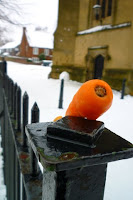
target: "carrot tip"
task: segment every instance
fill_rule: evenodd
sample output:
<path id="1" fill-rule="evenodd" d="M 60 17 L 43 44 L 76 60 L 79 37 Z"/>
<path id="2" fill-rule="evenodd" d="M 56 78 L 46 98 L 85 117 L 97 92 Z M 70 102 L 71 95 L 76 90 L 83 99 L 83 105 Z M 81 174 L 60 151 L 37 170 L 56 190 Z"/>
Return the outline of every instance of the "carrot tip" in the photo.
<path id="1" fill-rule="evenodd" d="M 95 91 L 97 95 L 97 96 L 102 97 L 106 96 L 106 89 L 102 86 L 97 86 L 95 87 Z"/>
<path id="2" fill-rule="evenodd" d="M 56 122 L 56 121 L 61 119 L 62 117 L 63 116 L 58 116 L 52 121 Z"/>

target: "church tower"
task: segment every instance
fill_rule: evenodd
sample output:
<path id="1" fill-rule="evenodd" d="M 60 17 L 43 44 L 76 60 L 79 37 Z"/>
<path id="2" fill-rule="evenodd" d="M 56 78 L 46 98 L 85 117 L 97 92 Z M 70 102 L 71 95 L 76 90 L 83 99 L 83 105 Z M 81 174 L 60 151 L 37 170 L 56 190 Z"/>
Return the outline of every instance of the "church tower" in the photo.
<path id="1" fill-rule="evenodd" d="M 71 67 L 75 66 L 74 65 L 74 55 L 75 49 L 76 35 L 78 31 L 79 25 L 79 14 L 80 0 L 59 0 L 58 22 L 57 29 L 54 35 L 54 43 L 53 60 L 53 64 L 51 76 L 53 78 L 57 78 L 59 77 L 59 73 L 63 71 L 63 68 L 65 71 L 65 67 L 69 68 L 69 71 L 71 71 Z"/>

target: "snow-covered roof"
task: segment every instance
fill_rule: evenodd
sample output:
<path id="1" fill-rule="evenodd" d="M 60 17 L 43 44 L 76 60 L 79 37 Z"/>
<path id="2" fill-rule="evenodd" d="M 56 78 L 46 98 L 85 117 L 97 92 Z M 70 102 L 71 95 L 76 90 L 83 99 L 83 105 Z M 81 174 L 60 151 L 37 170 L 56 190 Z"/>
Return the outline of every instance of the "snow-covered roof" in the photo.
<path id="1" fill-rule="evenodd" d="M 129 26 L 131 26 L 131 23 L 129 22 L 127 23 L 126 23 L 115 25 L 100 25 L 86 30 L 78 32 L 77 35 L 81 35 L 88 34 L 96 32 L 105 30 L 109 30 L 114 29 L 121 28 Z"/>
<path id="2" fill-rule="evenodd" d="M 53 34 L 48 33 L 43 31 L 33 30 L 35 31 L 28 30 L 30 31 L 26 30 L 26 34 L 29 45 L 30 46 L 32 47 L 45 48 L 53 49 L 53 45 L 54 39 Z"/>
<path id="3" fill-rule="evenodd" d="M 0 47 L 0 49 L 11 49 L 15 48 L 20 45 L 20 42 L 12 41 L 14 42 L 9 42 L 4 45 Z"/>

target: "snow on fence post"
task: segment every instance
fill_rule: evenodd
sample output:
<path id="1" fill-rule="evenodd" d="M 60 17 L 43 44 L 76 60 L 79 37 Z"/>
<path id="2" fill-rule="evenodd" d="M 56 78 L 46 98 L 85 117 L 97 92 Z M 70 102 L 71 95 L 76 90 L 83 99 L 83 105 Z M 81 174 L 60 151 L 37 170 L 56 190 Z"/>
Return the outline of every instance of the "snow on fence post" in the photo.
<path id="1" fill-rule="evenodd" d="M 64 83 L 64 79 L 61 79 L 60 90 L 59 100 L 59 104 L 58 108 L 62 109 L 63 107 L 63 97 Z"/>
<path id="2" fill-rule="evenodd" d="M 27 137 L 25 133 L 25 127 L 28 123 L 28 113 L 29 99 L 27 92 L 25 92 L 23 96 L 23 106 L 22 110 L 23 108 L 22 119 L 22 128 L 23 142 L 23 147 L 27 147 Z"/>
<path id="3" fill-rule="evenodd" d="M 30 145 L 30 161 L 31 175 L 35 177 L 36 176 L 38 175 L 38 170 L 39 172 L 38 167 L 38 162 L 35 154 Z M 36 102 L 35 102 L 31 110 L 31 123 L 35 123 L 39 122 L 39 108 Z"/>

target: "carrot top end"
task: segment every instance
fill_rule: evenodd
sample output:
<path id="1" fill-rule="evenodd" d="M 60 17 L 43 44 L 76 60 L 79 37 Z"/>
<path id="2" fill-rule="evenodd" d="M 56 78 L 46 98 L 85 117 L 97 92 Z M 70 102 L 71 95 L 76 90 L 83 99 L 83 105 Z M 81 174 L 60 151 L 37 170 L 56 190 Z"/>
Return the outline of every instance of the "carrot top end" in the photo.
<path id="1" fill-rule="evenodd" d="M 95 87 L 95 92 L 97 96 L 102 97 L 106 96 L 107 94 L 106 89 L 102 86 L 99 85 Z"/>

